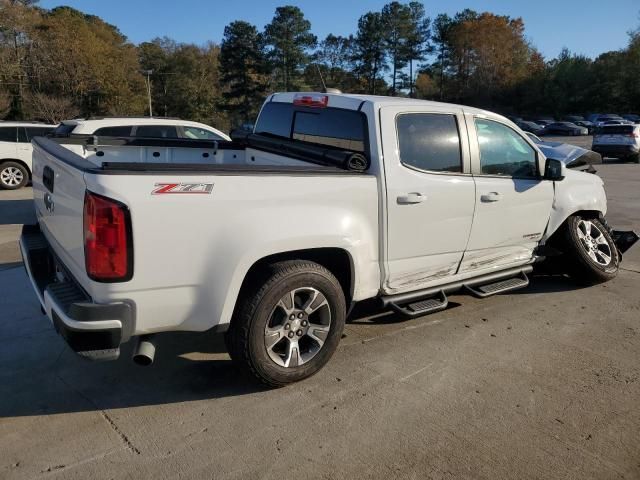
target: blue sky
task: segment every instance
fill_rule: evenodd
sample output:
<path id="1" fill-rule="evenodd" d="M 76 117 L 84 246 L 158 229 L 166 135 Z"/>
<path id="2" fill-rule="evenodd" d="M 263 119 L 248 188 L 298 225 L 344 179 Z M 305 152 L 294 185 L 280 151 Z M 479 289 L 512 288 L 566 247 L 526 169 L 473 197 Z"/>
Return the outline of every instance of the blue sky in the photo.
<path id="1" fill-rule="evenodd" d="M 168 36 L 180 42 L 204 43 L 210 40 L 220 43 L 225 25 L 234 20 L 245 20 L 261 28 L 270 21 L 277 6 L 291 4 L 299 6 L 311 22 L 313 31 L 320 39 L 328 34 L 345 35 L 355 32 L 359 16 L 370 10 L 379 10 L 387 1 L 323 0 L 288 1 L 254 0 L 116 0 L 41 0 L 40 5 L 45 8 L 67 5 L 98 16 L 115 25 L 133 42 L 137 43 L 161 36 Z M 452 14 L 465 8 L 524 18 L 527 38 L 548 58 L 555 57 L 565 46 L 573 52 L 594 57 L 603 52 L 623 48 L 627 43 L 628 31 L 640 25 L 640 0 L 449 0 L 445 2 L 434 0 L 424 0 L 424 4 L 430 17 L 440 13 Z"/>

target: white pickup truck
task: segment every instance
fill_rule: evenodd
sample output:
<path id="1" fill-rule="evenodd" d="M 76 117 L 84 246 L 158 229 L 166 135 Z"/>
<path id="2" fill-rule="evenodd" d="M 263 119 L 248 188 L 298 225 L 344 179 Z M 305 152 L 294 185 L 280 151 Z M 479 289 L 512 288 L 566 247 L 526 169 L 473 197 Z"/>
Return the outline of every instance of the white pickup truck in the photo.
<path id="1" fill-rule="evenodd" d="M 38 224 L 25 227 L 20 244 L 28 273 L 44 311 L 74 351 L 92 359 L 117 359 L 120 345 L 138 336 L 133 358 L 142 364 L 152 363 L 155 350 L 154 335 L 161 332 L 217 330 L 224 333 L 231 358 L 268 385 L 279 386 L 308 377 L 325 365 L 337 347 L 351 305 L 371 297 L 402 315 L 415 317 L 447 308 L 447 294 L 461 289 L 482 297 L 527 286 L 532 264 L 554 254 L 580 283 L 603 282 L 616 276 L 622 252 L 638 239 L 633 232 L 613 233 L 605 223 L 606 199 L 602 180 L 596 175 L 568 170 L 560 161 L 548 160 L 524 133 L 502 116 L 468 107 L 409 99 L 322 93 L 281 93 L 271 95 L 263 106 L 253 133 L 229 142 L 165 139 L 86 137 L 58 139 L 34 138 L 33 187 Z"/>

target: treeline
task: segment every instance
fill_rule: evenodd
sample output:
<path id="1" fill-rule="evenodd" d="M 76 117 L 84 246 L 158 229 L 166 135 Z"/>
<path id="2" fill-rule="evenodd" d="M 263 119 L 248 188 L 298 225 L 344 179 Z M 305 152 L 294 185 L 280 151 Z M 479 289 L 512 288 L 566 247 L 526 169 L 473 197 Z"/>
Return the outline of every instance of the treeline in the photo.
<path id="1" fill-rule="evenodd" d="M 0 119 L 35 119 L 53 122 L 77 116 L 108 115 L 148 115 L 148 87 L 151 93 L 151 105 L 154 115 L 175 116 L 206 122 L 225 129 L 252 122 L 265 95 L 271 91 L 320 90 L 324 84 L 347 92 L 407 96 L 468 104 L 508 113 L 561 115 L 599 111 L 636 112 L 640 109 L 640 32 L 631 32 L 628 46 L 622 50 L 604 53 L 594 60 L 565 51 L 557 58 L 547 61 L 526 38 L 523 19 L 466 9 L 451 17 L 445 14 L 430 16 L 420 2 L 390 2 L 380 11 L 363 13 L 350 36 L 329 35 L 322 40 L 313 35 L 311 23 L 297 6 L 278 7 L 271 22 L 262 29 L 241 20 L 226 26 L 221 44 L 198 45 L 179 43 L 165 37 L 133 46 L 115 26 L 66 6 L 44 10 L 33 0 L 0 0 Z"/>

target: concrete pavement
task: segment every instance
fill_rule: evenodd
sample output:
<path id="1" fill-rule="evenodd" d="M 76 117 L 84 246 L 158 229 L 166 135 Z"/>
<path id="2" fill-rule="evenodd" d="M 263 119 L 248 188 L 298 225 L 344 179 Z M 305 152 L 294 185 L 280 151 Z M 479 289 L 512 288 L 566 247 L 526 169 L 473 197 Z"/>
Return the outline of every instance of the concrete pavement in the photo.
<path id="1" fill-rule="evenodd" d="M 0 195 L 0 479 L 57 478 L 61 479 L 288 478 L 461 478 L 640 479 L 640 245 L 626 255 L 619 277 L 607 284 L 581 289 L 564 277 L 535 277 L 525 291 L 479 300 L 466 295 L 452 296 L 449 310 L 406 322 L 387 312 L 360 311 L 348 325 L 340 347 L 330 364 L 315 377 L 284 389 L 265 390 L 237 374 L 219 337 L 208 334 L 180 334 L 161 338 L 155 365 L 144 369 L 131 364 L 129 346 L 117 362 L 89 363 L 71 353 L 43 315 L 19 262 L 14 241 L 21 222 L 29 220 L 29 190 Z M 609 222 L 615 227 L 640 229 L 640 165 L 609 164 L 597 167 L 609 192 Z"/>

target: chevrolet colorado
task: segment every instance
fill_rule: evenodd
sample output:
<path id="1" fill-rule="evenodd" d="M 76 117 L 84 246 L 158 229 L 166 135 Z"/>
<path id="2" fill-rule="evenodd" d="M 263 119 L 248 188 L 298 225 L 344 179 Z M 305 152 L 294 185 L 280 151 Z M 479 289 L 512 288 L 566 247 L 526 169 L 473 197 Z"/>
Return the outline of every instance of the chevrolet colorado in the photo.
<path id="1" fill-rule="evenodd" d="M 33 189 L 38 225 L 25 226 L 20 243 L 26 269 L 44 312 L 75 352 L 92 359 L 117 359 L 121 344 L 137 336 L 134 359 L 141 364 L 151 364 L 155 351 L 154 335 L 164 331 L 223 331 L 231 357 L 267 385 L 278 386 L 306 378 L 321 369 L 335 352 L 351 305 L 364 299 L 378 298 L 382 305 L 410 318 L 447 308 L 447 294 L 463 289 L 479 298 L 527 286 L 533 263 L 558 254 L 567 272 L 583 283 L 607 282 L 617 274 L 622 252 L 638 239 L 633 232 L 614 233 L 605 222 L 606 200 L 602 179 L 592 174 L 568 170 L 560 161 L 545 158 L 536 145 L 514 124 L 502 116 L 469 107 L 409 99 L 324 93 L 278 93 L 267 97 L 252 133 L 227 141 L 99 137 L 34 138 Z"/>

